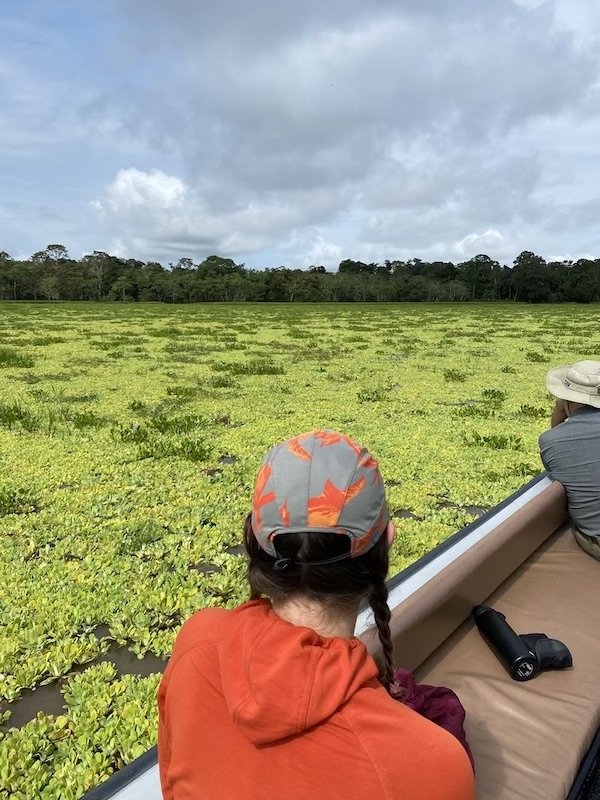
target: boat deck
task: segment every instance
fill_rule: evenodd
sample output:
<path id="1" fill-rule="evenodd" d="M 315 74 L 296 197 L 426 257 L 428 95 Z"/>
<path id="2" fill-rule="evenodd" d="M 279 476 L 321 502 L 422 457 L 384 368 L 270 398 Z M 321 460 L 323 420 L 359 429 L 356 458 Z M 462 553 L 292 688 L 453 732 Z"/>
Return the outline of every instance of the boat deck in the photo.
<path id="1" fill-rule="evenodd" d="M 600 604 L 600 563 L 579 549 L 567 519 L 563 487 L 542 476 L 390 581 L 391 628 L 395 649 L 395 662 L 413 670 L 420 682 L 449 686 L 458 694 L 467 712 L 466 731 L 475 758 L 478 800 L 592 800 L 600 797 L 598 767 L 600 708 L 600 638 L 597 634 L 596 609 Z M 573 655 L 572 669 L 543 672 L 528 682 L 514 682 L 477 631 L 471 616 L 473 605 L 486 604 L 502 612 L 518 634 L 541 632 L 565 643 Z M 86 796 L 88 800 L 161 800 L 155 748 Z M 370 628 L 370 611 L 360 613 L 356 629 L 377 659 L 380 642 Z"/>

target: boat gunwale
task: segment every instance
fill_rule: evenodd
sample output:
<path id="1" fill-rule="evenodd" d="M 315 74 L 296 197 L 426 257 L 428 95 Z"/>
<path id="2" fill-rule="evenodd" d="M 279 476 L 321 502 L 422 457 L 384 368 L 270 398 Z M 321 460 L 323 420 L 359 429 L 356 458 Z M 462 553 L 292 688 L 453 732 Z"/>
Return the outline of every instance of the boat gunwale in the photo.
<path id="1" fill-rule="evenodd" d="M 134 782 L 158 766 L 158 757 L 157 744 L 150 748 L 150 749 L 116 772 L 106 780 L 83 795 L 82 800 L 108 800 L 115 797 Z"/>

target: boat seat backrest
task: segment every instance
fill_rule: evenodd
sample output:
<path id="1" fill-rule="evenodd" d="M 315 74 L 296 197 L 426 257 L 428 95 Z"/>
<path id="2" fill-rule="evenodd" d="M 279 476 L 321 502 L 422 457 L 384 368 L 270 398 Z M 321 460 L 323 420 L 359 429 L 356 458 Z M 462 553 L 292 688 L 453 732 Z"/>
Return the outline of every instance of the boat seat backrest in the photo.
<path id="1" fill-rule="evenodd" d="M 445 641 L 448 636 L 469 616 L 474 605 L 480 604 L 532 554 L 566 519 L 566 495 L 561 484 L 553 482 L 530 501 L 517 508 L 492 527 L 491 531 L 437 573 L 433 573 L 418 589 L 409 591 L 407 580 L 407 594 L 393 607 L 390 625 L 394 644 L 394 662 L 412 670 L 420 664 Z M 373 654 L 378 658 L 380 649 L 376 633 L 371 629 L 362 637 Z M 425 558 L 423 569 L 431 568 L 435 560 Z M 395 591 L 402 594 L 402 581 Z"/>

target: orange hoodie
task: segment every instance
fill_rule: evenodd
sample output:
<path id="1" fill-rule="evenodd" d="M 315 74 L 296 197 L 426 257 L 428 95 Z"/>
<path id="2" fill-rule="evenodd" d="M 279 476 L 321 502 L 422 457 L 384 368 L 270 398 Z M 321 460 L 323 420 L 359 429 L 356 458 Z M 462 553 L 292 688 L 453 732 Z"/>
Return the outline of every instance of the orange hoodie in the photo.
<path id="1" fill-rule="evenodd" d="M 455 737 L 390 697 L 377 679 L 377 666 L 359 639 L 325 638 L 308 628 L 295 626 L 279 618 L 266 600 L 248 602 L 234 610 L 208 609 L 196 613 L 183 625 L 159 688 L 159 769 L 164 800 L 304 800 L 313 797 L 328 800 L 474 800 L 473 772 L 467 755 Z"/>

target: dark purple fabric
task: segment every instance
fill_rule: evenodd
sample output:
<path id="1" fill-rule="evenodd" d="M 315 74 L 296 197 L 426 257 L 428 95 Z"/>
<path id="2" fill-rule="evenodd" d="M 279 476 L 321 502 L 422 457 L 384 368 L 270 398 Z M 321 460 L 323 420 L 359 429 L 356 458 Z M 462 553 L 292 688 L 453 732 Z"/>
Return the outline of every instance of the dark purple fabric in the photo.
<path id="1" fill-rule="evenodd" d="M 392 690 L 392 695 L 426 718 L 444 728 L 455 736 L 464 747 L 474 768 L 473 756 L 467 742 L 464 727 L 465 711 L 457 695 L 451 690 L 445 687 L 417 684 L 414 675 L 404 668 L 399 667 L 393 673 L 394 683 Z"/>

